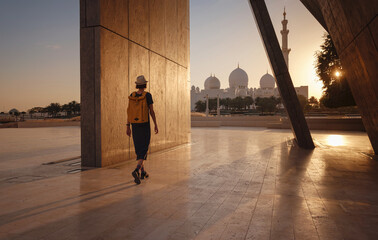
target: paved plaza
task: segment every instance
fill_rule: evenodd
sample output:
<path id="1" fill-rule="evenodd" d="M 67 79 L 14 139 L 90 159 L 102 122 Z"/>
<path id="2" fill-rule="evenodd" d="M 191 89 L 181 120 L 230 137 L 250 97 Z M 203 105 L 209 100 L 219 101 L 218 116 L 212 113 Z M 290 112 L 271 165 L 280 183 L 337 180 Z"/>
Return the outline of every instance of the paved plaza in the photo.
<path id="1" fill-rule="evenodd" d="M 150 178 L 135 186 L 130 172 L 135 168 L 135 160 L 107 168 L 70 173 L 76 166 L 78 160 L 68 160 L 80 155 L 80 127 L 62 127 L 57 128 L 23 129 L 0 129 L 0 239 L 179 239 L 378 239 L 378 163 L 371 158 L 372 149 L 366 133 L 352 132 L 311 131 L 316 147 L 313 151 L 299 149 L 292 140 L 292 133 L 288 130 L 270 130 L 263 128 L 192 128 L 191 143 L 150 155 L 146 165 Z M 56 160 L 55 164 L 41 165 Z M 59 162 L 60 158 L 68 161 Z"/>

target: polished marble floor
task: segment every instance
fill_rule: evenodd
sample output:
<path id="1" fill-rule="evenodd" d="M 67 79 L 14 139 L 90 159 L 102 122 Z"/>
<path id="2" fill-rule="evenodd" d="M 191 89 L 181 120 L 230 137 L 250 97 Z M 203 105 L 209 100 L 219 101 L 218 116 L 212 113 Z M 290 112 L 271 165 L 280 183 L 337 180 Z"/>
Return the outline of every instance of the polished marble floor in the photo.
<path id="1" fill-rule="evenodd" d="M 136 165 L 134 161 L 102 169 L 97 169 L 71 174 L 62 174 L 30 181 L 0 184 L 0 239 L 181 239 L 372 239 L 378 239 L 378 163 L 370 157 L 372 149 L 365 133 L 348 132 L 312 131 L 317 148 L 312 151 L 299 149 L 292 140 L 292 133 L 287 130 L 269 130 L 262 128 L 192 128 L 191 143 L 167 151 L 151 154 L 145 166 L 151 177 L 136 186 L 130 174 Z M 2 146 L 6 145 L 13 146 L 0 148 L 0 164 L 5 167 L 10 164 L 9 170 L 22 175 L 28 170 L 17 171 L 17 165 L 27 160 L 32 167 L 45 161 L 35 157 L 31 159 L 26 156 L 22 160 L 22 151 L 27 155 L 33 151 L 17 150 L 17 145 L 24 146 L 23 139 L 29 139 L 21 129 L 17 134 L 19 144 L 10 143 L 1 135 Z M 41 139 L 35 136 L 35 143 L 47 142 L 52 150 L 63 144 L 66 150 L 61 152 L 66 158 L 72 149 L 72 156 L 76 156 L 80 140 L 79 129 L 66 128 L 72 134 L 42 134 Z M 73 137 L 76 147 L 67 144 Z M 46 154 L 54 153 L 44 149 Z M 12 160 L 5 156 L 14 156 Z"/>

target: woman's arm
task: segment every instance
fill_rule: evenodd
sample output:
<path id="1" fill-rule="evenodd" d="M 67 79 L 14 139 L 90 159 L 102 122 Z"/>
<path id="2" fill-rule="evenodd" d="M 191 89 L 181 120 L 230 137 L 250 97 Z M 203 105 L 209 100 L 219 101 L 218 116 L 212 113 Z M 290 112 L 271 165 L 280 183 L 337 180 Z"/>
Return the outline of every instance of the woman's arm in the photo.
<path id="1" fill-rule="evenodd" d="M 131 136 L 131 132 L 130 123 L 131 122 L 127 121 L 127 132 L 126 132 L 129 137 Z"/>
<path id="2" fill-rule="evenodd" d="M 158 130 L 157 123 L 155 113 L 153 108 L 153 104 L 150 104 L 149 107 L 149 111 L 154 123 L 155 127 L 154 130 L 155 128 L 155 134 L 159 133 L 158 132 Z"/>

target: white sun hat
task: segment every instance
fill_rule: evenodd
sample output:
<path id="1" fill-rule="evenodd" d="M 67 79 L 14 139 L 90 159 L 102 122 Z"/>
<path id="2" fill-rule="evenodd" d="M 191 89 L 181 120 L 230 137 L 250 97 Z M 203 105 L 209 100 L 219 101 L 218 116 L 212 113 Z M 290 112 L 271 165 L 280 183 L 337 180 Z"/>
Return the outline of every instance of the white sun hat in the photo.
<path id="1" fill-rule="evenodd" d="M 137 81 L 135 83 L 138 85 L 143 85 L 147 83 L 148 82 L 145 78 L 144 75 L 141 75 L 137 77 Z"/>

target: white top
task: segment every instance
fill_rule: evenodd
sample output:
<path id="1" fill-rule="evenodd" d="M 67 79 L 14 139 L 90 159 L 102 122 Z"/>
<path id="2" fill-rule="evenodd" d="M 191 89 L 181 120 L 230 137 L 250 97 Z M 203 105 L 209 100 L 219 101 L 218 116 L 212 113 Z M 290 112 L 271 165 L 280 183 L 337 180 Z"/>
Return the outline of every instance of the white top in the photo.
<path id="1" fill-rule="evenodd" d="M 275 88 L 275 78 L 271 75 L 267 73 L 261 77 L 260 82 L 260 88 Z"/>
<path id="2" fill-rule="evenodd" d="M 206 79 L 204 84 L 205 90 L 214 89 L 220 89 L 220 82 L 218 78 L 214 76 L 211 76 Z"/>
<path id="3" fill-rule="evenodd" d="M 246 72 L 242 69 L 238 67 L 230 73 L 229 78 L 229 82 L 230 88 L 234 88 L 243 87 L 247 88 L 248 86 L 248 76 Z"/>

